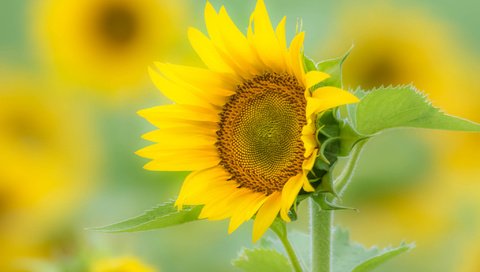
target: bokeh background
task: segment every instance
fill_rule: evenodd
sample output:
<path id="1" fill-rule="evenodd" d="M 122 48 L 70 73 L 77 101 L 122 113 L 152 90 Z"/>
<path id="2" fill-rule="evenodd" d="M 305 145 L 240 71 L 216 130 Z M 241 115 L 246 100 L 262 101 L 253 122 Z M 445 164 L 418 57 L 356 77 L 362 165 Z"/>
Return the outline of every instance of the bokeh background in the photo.
<path id="1" fill-rule="evenodd" d="M 147 172 L 141 168 L 146 161 L 134 155 L 134 151 L 149 144 L 139 136 L 153 128 L 136 114 L 137 110 L 166 102 L 147 77 L 147 67 L 155 61 L 201 65 L 188 44 L 186 29 L 192 25 L 204 30 L 203 15 L 204 1 L 192 0 L 36 0 L 1 0 L 0 5 L 0 271 L 121 271 L 201 271 L 237 271 L 229 265 L 242 247 L 251 246 L 251 225 L 246 224 L 229 237 L 226 222 L 197 222 L 158 231 L 128 234 L 106 234 L 85 230 L 128 218 L 175 196 L 186 173 Z M 480 136 L 472 134 L 413 130 L 396 130 L 384 134 L 369 143 L 351 187 L 344 200 L 345 204 L 358 208 L 360 212 L 338 211 L 337 223 L 351 230 L 351 238 L 368 246 L 376 244 L 383 246 L 415 241 L 416 249 L 388 263 L 377 271 L 445 271 L 480 272 Z M 354 44 L 354 48 L 344 67 L 344 84 L 349 88 L 412 83 L 427 93 L 433 103 L 450 113 L 480 122 L 480 17 L 478 0 L 373 1 L 335 0 L 265 0 L 273 21 L 277 22 L 286 14 L 290 38 L 300 18 L 307 35 L 305 49 L 307 55 L 317 60 L 341 56 Z M 254 0 L 214 0 L 214 7 L 225 6 L 236 23 L 245 30 Z M 301 213 L 300 219 L 288 227 L 300 231 L 306 231 L 306 215 Z"/>

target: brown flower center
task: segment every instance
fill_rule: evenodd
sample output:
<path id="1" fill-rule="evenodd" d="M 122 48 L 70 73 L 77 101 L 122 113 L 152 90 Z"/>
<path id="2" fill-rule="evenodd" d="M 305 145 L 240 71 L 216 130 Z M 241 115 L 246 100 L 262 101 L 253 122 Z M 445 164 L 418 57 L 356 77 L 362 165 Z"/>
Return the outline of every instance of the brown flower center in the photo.
<path id="1" fill-rule="evenodd" d="M 302 127 L 306 125 L 304 88 L 300 86 L 296 78 L 287 74 L 266 73 L 245 82 L 237 87 L 236 92 L 224 106 L 220 115 L 220 119 L 216 145 L 221 159 L 221 165 L 232 175 L 231 179 L 238 183 L 239 187 L 245 187 L 255 191 L 270 194 L 276 191 L 280 191 L 288 180 L 301 172 L 305 149 L 301 136 Z"/>
<path id="2" fill-rule="evenodd" d="M 96 32 L 97 34 L 106 44 L 119 47 L 130 44 L 138 33 L 138 19 L 134 9 L 127 4 L 115 3 L 110 3 L 101 8 L 94 20 Z"/>

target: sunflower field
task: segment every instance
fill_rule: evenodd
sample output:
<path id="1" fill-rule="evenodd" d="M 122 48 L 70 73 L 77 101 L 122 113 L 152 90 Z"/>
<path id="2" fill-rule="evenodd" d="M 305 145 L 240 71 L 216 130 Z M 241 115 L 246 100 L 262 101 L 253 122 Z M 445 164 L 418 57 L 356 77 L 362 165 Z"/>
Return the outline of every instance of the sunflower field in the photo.
<path id="1" fill-rule="evenodd" d="M 4 0 L 0 2 L 0 272 L 175 272 L 194 271 L 397 272 L 480 272 L 480 67 L 479 0 L 446 1 L 380 0 L 234 0 Z"/>

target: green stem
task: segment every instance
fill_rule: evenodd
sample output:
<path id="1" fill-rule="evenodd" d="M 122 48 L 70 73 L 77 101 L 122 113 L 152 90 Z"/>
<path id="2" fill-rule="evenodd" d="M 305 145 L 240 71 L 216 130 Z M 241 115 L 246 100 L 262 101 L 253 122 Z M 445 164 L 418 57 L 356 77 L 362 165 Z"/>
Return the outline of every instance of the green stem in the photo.
<path id="1" fill-rule="evenodd" d="M 333 210 L 322 210 L 316 202 L 316 200 L 314 195 L 310 201 L 310 225 L 312 244 L 311 253 L 312 251 L 312 272 L 333 272 L 333 243 L 333 226 L 334 217 Z M 334 185 L 338 196 L 342 195 L 347 187 L 355 171 L 360 156 L 367 139 L 362 139 L 356 143 L 347 160 L 343 170 L 339 176 L 335 178 Z M 320 197 L 323 195 L 318 195 L 316 197 Z"/>
<path id="2" fill-rule="evenodd" d="M 349 184 L 355 171 L 359 159 L 364 146 L 367 143 L 368 139 L 363 139 L 358 141 L 349 155 L 347 165 L 345 165 L 343 170 L 339 176 L 335 178 L 335 188 L 338 196 L 342 196 Z"/>
<path id="3" fill-rule="evenodd" d="M 312 244 L 312 272 L 331 272 L 332 270 L 333 249 L 332 245 L 333 229 L 333 211 L 325 210 L 321 210 L 318 205 L 312 198 L 310 204 L 310 225 Z"/>
<path id="4" fill-rule="evenodd" d="M 276 228 L 272 228 L 272 230 L 276 233 L 285 249 L 295 272 L 302 272 L 303 270 L 294 250 L 291 244 L 288 239 L 286 229 L 284 229 L 281 231 Z"/>

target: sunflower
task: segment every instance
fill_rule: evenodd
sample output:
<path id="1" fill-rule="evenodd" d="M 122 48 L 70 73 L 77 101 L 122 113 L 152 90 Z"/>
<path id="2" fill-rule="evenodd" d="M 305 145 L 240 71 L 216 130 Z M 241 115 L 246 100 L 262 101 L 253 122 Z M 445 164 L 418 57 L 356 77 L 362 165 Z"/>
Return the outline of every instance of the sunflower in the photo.
<path id="1" fill-rule="evenodd" d="M 112 258 L 102 259 L 92 264 L 91 272 L 114 272 L 118 271 L 127 272 L 153 272 L 157 270 L 145 264 L 136 258 L 132 257 L 118 257 L 116 258 Z"/>
<path id="2" fill-rule="evenodd" d="M 40 84 L 28 83 L 27 76 L 16 76 L 0 74 L 0 244 L 0 271 L 11 271 L 9 267 L 16 259 L 35 256 L 43 253 L 42 240 L 54 224 L 64 219 L 66 214 L 74 210 L 91 188 L 90 180 L 94 177 L 95 163 L 98 153 L 94 143 L 94 138 L 89 121 L 84 112 L 79 111 L 78 106 L 62 98 L 54 98 L 39 94 Z"/>
<path id="3" fill-rule="evenodd" d="M 432 101 L 437 105 L 448 112 L 459 113 L 474 120 L 479 115 L 474 113 L 478 107 L 476 101 L 472 101 L 470 97 L 478 97 L 478 89 L 472 88 L 473 82 L 468 70 L 473 69 L 468 58 L 472 58 L 463 46 L 450 25 L 434 17 L 425 10 L 417 8 L 404 8 L 382 2 L 367 5 L 351 5 L 342 9 L 338 16 L 341 22 L 328 39 L 329 43 L 323 44 L 321 48 L 330 55 L 336 55 L 343 54 L 345 49 L 350 47 L 353 40 L 354 48 L 344 65 L 344 81 L 347 86 L 360 86 L 367 90 L 382 85 L 414 84 L 418 88 L 427 93 Z"/>
<path id="4" fill-rule="evenodd" d="M 134 88 L 143 87 L 147 80 L 145 69 L 152 61 L 161 57 L 172 48 L 175 43 L 178 24 L 177 19 L 181 18 L 181 4 L 177 1 L 138 0 L 134 1 L 124 0 L 84 0 L 80 1 L 60 0 L 37 1 L 32 8 L 32 33 L 39 48 L 39 54 L 43 61 L 58 75 L 69 83 L 74 83 L 83 87 L 94 88 L 105 92 L 109 94 Z"/>
<path id="5" fill-rule="evenodd" d="M 186 179 L 176 202 L 180 210 L 183 205 L 204 205 L 199 217 L 214 220 L 230 218 L 229 234 L 256 214 L 253 230 L 253 241 L 258 240 L 268 228 L 280 212 L 282 220 L 290 221 L 288 213 L 301 189 L 310 192 L 314 190 L 307 177 L 317 157 L 318 144 L 315 138 L 315 118 L 317 113 L 344 104 L 357 102 L 357 98 L 348 92 L 334 87 L 312 88 L 329 75 L 316 71 L 306 72 L 303 63 L 302 47 L 304 39 L 304 32 L 297 33 L 288 47 L 285 36 L 285 18 L 273 29 L 263 0 L 259 0 L 252 14 L 246 37 L 236 26 L 222 6 L 218 12 L 207 2 L 205 10 L 205 19 L 209 38 L 193 27 L 189 29 L 188 34 L 191 45 L 208 68 L 204 69 L 159 63 L 149 72 L 160 91 L 176 103 L 143 110 L 138 113 L 159 128 L 143 137 L 156 143 L 137 152 L 141 156 L 152 159 L 144 168 L 151 170 L 172 171 L 193 171 Z"/>

